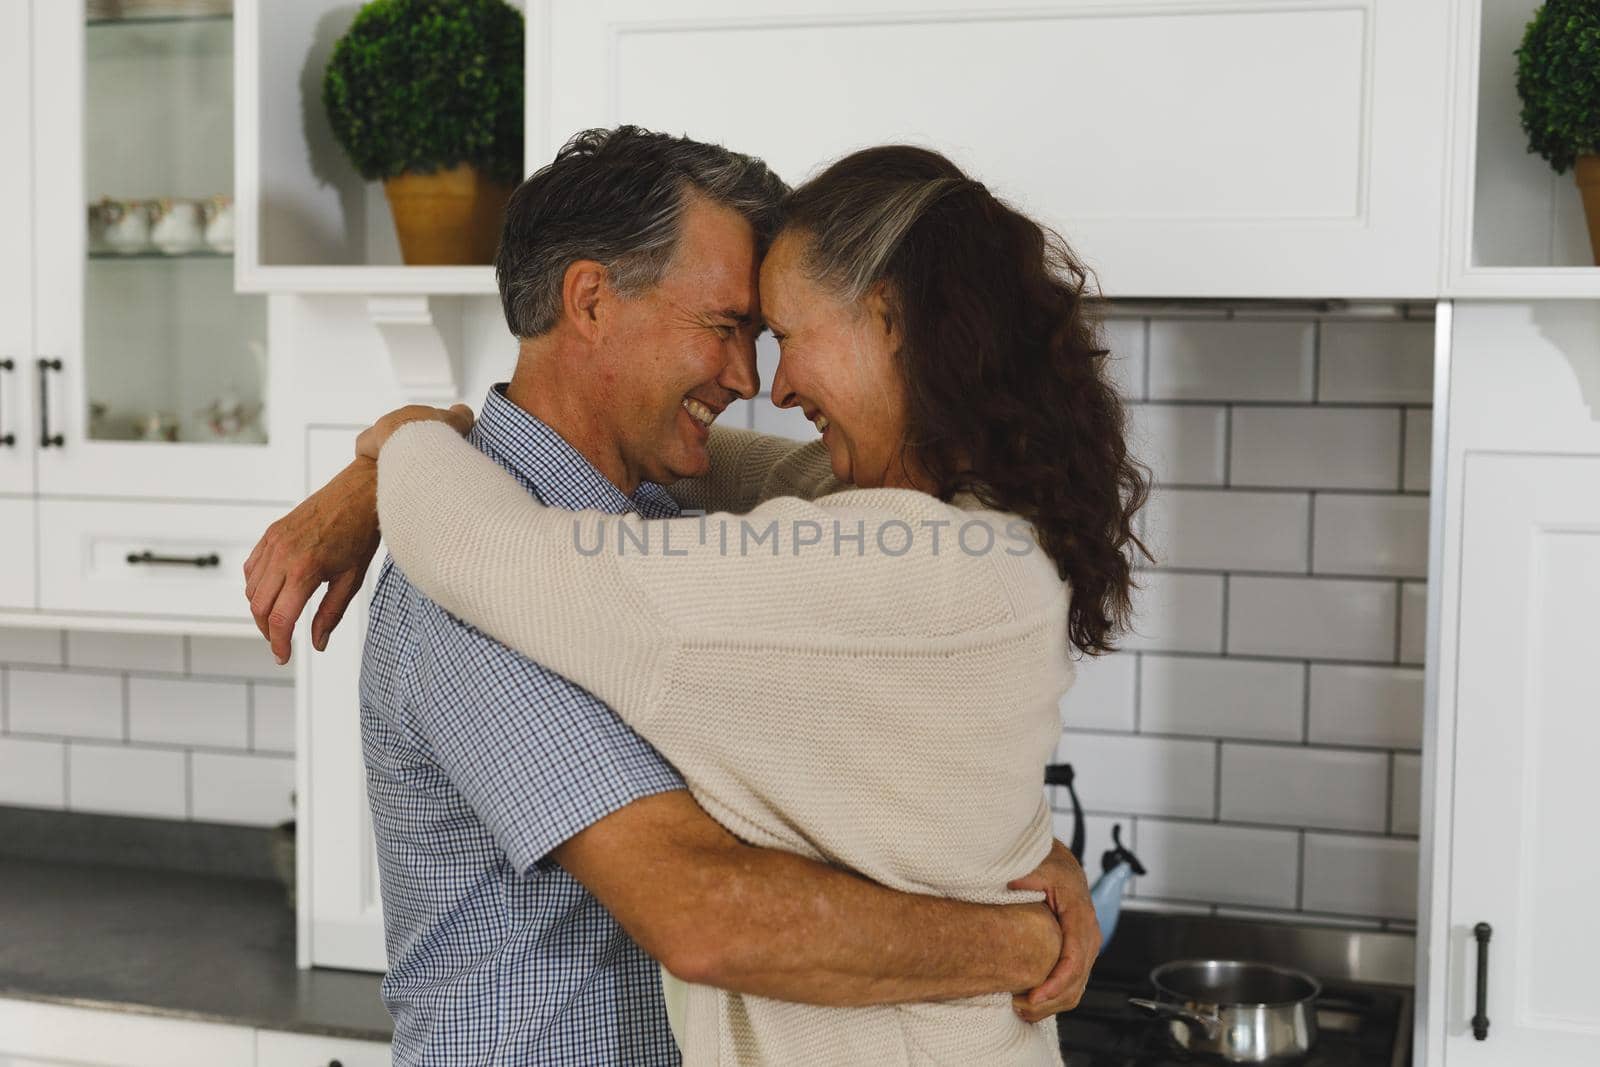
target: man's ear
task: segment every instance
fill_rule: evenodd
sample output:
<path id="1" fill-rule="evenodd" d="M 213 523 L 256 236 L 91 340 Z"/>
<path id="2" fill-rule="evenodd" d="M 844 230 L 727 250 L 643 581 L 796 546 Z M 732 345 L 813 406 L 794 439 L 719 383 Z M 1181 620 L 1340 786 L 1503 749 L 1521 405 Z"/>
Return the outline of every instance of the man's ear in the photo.
<path id="1" fill-rule="evenodd" d="M 608 291 L 606 268 L 597 261 L 580 259 L 569 264 L 564 273 L 562 287 L 562 317 L 585 339 L 593 341 L 598 337 L 601 302 Z"/>

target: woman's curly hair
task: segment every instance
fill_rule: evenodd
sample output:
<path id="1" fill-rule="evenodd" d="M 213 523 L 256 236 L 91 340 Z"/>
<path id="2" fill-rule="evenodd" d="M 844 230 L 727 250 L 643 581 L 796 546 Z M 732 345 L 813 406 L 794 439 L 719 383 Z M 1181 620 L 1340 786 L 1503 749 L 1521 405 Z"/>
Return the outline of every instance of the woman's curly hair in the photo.
<path id="1" fill-rule="evenodd" d="M 927 475 L 941 500 L 967 490 L 988 506 L 1027 519 L 1070 590 L 1069 640 L 1085 654 L 1107 653 L 1130 624 L 1133 556 L 1149 552 L 1134 531 L 1134 517 L 1149 495 L 1149 470 L 1127 450 L 1127 413 L 1107 374 L 1099 324 L 1088 308 L 1088 273 L 1061 238 L 1002 202 L 937 151 L 890 144 L 846 156 L 794 191 L 786 205 L 785 228 L 806 238 L 806 271 L 850 301 L 859 301 L 880 282 L 903 341 L 896 355 L 907 396 L 907 468 Z"/>

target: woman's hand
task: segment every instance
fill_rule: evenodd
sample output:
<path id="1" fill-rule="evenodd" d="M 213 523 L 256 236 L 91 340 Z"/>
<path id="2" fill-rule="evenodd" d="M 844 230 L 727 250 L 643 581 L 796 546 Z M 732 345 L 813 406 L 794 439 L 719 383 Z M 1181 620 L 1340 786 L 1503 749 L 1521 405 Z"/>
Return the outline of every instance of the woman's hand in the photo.
<path id="1" fill-rule="evenodd" d="M 447 409 L 433 407 L 425 405 L 409 405 L 387 413 L 359 435 L 356 444 L 356 455 L 376 461 L 383 445 L 395 430 L 408 423 L 419 421 L 442 421 L 453 427 L 459 434 L 466 435 L 472 427 L 475 420 L 472 410 L 467 405 L 458 403 Z"/>

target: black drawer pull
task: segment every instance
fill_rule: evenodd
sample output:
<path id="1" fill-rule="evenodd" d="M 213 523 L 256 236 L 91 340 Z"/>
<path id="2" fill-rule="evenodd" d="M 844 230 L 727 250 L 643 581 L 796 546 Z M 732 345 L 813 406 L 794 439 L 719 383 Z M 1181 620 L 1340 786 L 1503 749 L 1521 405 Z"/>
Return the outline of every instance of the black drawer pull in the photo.
<path id="1" fill-rule="evenodd" d="M 129 553 L 126 558 L 128 564 L 177 565 L 193 566 L 203 568 L 220 566 L 220 556 L 215 553 L 191 557 L 165 556 L 158 555 L 148 550 L 137 553 Z"/>
<path id="2" fill-rule="evenodd" d="M 1490 1022 L 1486 1012 L 1488 972 L 1488 945 L 1492 935 L 1492 928 L 1488 923 L 1480 922 L 1473 929 L 1477 947 L 1476 1013 L 1471 1022 L 1474 1038 L 1480 1042 L 1487 1039 Z"/>
<path id="3" fill-rule="evenodd" d="M 61 371 L 63 365 L 61 360 L 40 358 L 36 361 L 39 371 L 40 405 L 41 431 L 40 448 L 64 447 L 64 436 L 59 433 L 52 435 L 50 431 L 49 415 L 50 411 L 48 380 L 48 371 Z"/>
<path id="4" fill-rule="evenodd" d="M 15 434 L 10 432 L 2 432 L 0 436 L 0 446 L 9 447 L 15 447 Z M 10 357 L 0 360 L 0 371 L 11 372 L 15 369 L 15 361 Z M 4 411 L 3 402 L 0 402 L 0 417 L 3 417 Z"/>

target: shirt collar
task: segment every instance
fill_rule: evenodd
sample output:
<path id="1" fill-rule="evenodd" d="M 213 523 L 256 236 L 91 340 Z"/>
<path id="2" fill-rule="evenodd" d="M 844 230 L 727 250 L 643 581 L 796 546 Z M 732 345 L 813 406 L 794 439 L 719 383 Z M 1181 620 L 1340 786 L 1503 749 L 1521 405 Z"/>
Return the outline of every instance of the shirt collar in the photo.
<path id="1" fill-rule="evenodd" d="M 552 428 L 505 397 L 505 382 L 490 388 L 468 440 L 515 477 L 522 486 L 547 506 L 575 510 L 592 509 L 614 514 L 637 513 L 649 519 L 679 515 L 678 503 L 658 484 L 643 481 L 631 498 L 603 476 L 594 465 Z"/>

